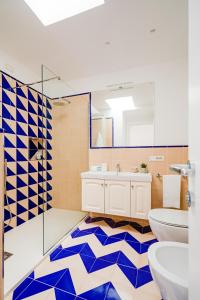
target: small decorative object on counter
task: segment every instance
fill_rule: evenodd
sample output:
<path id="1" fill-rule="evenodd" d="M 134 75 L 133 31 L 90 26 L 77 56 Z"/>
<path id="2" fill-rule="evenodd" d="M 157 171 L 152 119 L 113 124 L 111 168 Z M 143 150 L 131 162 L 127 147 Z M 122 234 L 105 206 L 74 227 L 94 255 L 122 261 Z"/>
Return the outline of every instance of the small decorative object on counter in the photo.
<path id="1" fill-rule="evenodd" d="M 141 163 L 140 168 L 140 172 L 143 173 L 148 173 L 147 164 L 143 163 Z"/>

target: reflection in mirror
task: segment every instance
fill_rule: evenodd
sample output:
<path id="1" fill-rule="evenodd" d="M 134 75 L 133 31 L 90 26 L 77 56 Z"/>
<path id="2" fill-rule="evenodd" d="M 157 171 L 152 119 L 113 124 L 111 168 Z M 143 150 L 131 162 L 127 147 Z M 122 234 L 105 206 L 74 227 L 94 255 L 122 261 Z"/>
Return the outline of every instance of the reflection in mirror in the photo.
<path id="1" fill-rule="evenodd" d="M 154 146 L 154 110 L 155 88 L 154 83 L 143 83 L 126 87 L 122 87 L 111 90 L 105 90 L 94 92 L 92 93 L 91 110 L 91 146 L 96 148 L 109 147 L 125 147 L 148 146 Z"/>

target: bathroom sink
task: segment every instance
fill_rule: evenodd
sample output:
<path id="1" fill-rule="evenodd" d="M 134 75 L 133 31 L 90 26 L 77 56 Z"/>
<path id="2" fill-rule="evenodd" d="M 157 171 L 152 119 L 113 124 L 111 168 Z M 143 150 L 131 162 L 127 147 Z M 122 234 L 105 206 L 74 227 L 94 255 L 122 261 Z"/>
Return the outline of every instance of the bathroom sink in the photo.
<path id="1" fill-rule="evenodd" d="M 136 172 L 138 173 L 130 172 L 120 172 L 108 171 L 102 172 L 104 171 L 87 171 L 89 172 L 85 172 L 81 173 L 81 178 L 84 179 L 95 179 L 110 180 L 129 181 L 147 182 L 151 182 L 152 180 L 152 175 L 149 173 L 142 173 Z"/>

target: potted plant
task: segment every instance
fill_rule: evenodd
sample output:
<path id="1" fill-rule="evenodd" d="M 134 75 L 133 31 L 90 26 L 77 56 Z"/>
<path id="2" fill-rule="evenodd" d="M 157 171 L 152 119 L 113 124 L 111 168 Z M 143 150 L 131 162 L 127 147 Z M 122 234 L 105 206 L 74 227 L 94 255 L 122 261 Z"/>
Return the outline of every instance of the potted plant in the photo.
<path id="1" fill-rule="evenodd" d="M 148 172 L 147 168 L 147 164 L 143 163 L 141 163 L 140 166 L 140 172 L 143 173 L 147 173 Z"/>

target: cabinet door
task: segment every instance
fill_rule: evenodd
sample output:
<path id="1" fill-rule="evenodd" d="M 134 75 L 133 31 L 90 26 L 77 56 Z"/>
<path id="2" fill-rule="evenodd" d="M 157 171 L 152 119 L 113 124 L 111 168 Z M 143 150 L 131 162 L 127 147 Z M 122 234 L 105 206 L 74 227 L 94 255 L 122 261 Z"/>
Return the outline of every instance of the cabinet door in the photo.
<path id="1" fill-rule="evenodd" d="M 142 219 L 148 219 L 148 213 L 151 208 L 151 184 L 149 183 L 132 182 L 131 185 L 131 217 Z"/>
<path id="2" fill-rule="evenodd" d="M 130 217 L 130 182 L 118 181 L 105 181 L 105 213 L 115 215 L 126 216 Z"/>
<path id="3" fill-rule="evenodd" d="M 82 182 L 82 210 L 87 211 L 95 212 L 104 213 L 104 180 L 88 179 L 83 179 Z"/>

